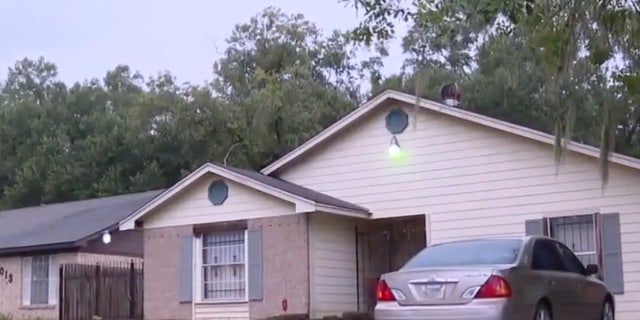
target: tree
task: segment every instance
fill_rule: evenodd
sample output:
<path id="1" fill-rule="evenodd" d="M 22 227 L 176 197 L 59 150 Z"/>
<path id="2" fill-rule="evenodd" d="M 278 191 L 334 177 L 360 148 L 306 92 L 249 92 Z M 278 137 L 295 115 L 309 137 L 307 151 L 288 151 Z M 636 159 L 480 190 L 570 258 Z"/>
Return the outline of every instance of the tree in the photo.
<path id="1" fill-rule="evenodd" d="M 352 46 L 346 34 L 336 31 L 326 38 L 316 26 L 301 15 L 289 15 L 276 8 L 270 7 L 251 18 L 249 22 L 237 25 L 228 39 L 224 57 L 214 64 L 215 77 L 212 83 L 213 91 L 227 102 L 241 108 L 236 112 L 245 120 L 240 123 L 252 134 L 242 134 L 224 145 L 228 147 L 240 141 L 246 141 L 244 149 L 250 151 L 251 166 L 258 167 L 277 158 L 335 121 L 340 117 L 357 106 L 361 99 L 360 83 L 367 75 L 363 68 L 373 66 L 371 61 L 362 62 L 355 59 L 356 47 Z"/>
<path id="2" fill-rule="evenodd" d="M 640 91 L 638 86 L 640 75 L 637 70 L 631 68 L 640 46 L 640 15 L 637 3 L 625 1 L 553 1 L 539 0 L 513 1 L 491 0 L 485 1 L 459 0 L 443 2 L 414 1 L 408 6 L 399 0 L 344 0 L 364 12 L 364 19 L 353 32 L 354 39 L 369 44 L 376 41 L 386 41 L 394 36 L 395 24 L 403 20 L 412 23 L 411 32 L 425 37 L 434 31 L 426 25 L 434 22 L 442 27 L 435 30 L 448 30 L 454 36 L 446 38 L 441 31 L 438 38 L 428 40 L 432 47 L 442 43 L 437 39 L 445 39 L 451 44 L 447 52 L 452 56 L 462 56 L 466 48 L 457 44 L 476 42 L 480 45 L 486 37 L 496 33 L 507 35 L 520 32 L 524 41 L 520 51 L 526 54 L 534 54 L 540 61 L 539 66 L 543 67 L 545 81 L 540 93 L 542 105 L 554 122 L 553 132 L 556 136 L 554 156 L 557 164 L 561 163 L 568 144 L 575 136 L 576 119 L 583 114 L 591 115 L 596 108 L 600 119 L 601 175 L 604 188 L 608 179 L 608 159 L 615 146 L 617 131 L 616 109 L 610 102 L 618 92 L 624 91 L 630 96 L 636 96 Z M 594 80 L 605 90 L 587 91 L 587 99 L 576 99 L 573 79 L 579 71 L 592 70 L 590 80 Z M 626 68 L 620 71 L 605 70 L 607 65 L 615 56 L 626 62 Z M 609 83 L 610 77 L 618 81 L 613 84 Z M 625 109 L 630 110 L 632 105 L 626 105 Z M 428 56 L 434 52 L 423 51 Z M 607 71 L 611 71 L 613 76 L 606 75 Z"/>
<path id="3" fill-rule="evenodd" d="M 0 153 L 4 157 L 0 164 L 0 207 L 18 207 L 103 196 L 168 187 L 205 162 L 221 162 L 226 158 L 230 165 L 258 169 L 321 130 L 355 107 L 362 97 L 361 82 L 379 67 L 379 59 L 355 60 L 355 48 L 344 33 L 336 31 L 324 37 L 317 27 L 302 16 L 286 14 L 275 8 L 268 8 L 245 23 L 238 24 L 228 39 L 229 47 L 214 66 L 215 74 L 210 85 L 177 84 L 170 72 L 161 72 L 154 76 L 144 77 L 127 65 L 117 65 L 101 79 L 90 79 L 67 86 L 58 79 L 56 65 L 41 58 L 35 60 L 23 59 L 11 68 L 0 95 Z"/>

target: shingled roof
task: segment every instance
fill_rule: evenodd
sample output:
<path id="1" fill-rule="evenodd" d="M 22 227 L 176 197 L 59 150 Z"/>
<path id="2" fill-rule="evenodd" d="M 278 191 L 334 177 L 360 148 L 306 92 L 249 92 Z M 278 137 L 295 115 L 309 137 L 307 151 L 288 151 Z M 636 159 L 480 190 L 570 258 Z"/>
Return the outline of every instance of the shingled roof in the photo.
<path id="1" fill-rule="evenodd" d="M 275 177 L 267 176 L 255 171 L 243 169 L 212 163 L 212 165 L 220 167 L 236 173 L 253 180 L 268 185 L 272 187 L 324 205 L 351 210 L 365 212 L 369 212 L 369 209 L 325 194 L 287 181 Z"/>
<path id="2" fill-rule="evenodd" d="M 296 204 L 296 211 L 299 203 L 302 208 L 300 212 L 318 211 L 342 215 L 360 217 L 369 217 L 371 211 L 364 207 L 308 188 L 297 184 L 274 177 L 264 175 L 258 172 L 214 163 L 206 163 L 154 199 L 120 222 L 120 230 L 129 230 L 135 228 L 136 222 L 142 221 L 144 216 L 163 203 L 205 175 L 212 174 L 255 190 L 258 192 L 262 192 L 292 203 Z"/>
<path id="3" fill-rule="evenodd" d="M 121 220 L 129 215 L 162 192 L 162 189 L 145 192 L 99 198 L 17 209 L 0 211 L 0 254 L 15 253 L 49 249 L 66 249 L 80 246 L 80 242 L 99 235 L 103 231 L 116 227 Z"/>

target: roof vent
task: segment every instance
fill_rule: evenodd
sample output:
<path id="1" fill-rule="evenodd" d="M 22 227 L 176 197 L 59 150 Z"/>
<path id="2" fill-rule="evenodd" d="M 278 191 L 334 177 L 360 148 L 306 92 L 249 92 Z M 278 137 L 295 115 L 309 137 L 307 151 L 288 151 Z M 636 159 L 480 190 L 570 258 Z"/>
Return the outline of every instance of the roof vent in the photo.
<path id="1" fill-rule="evenodd" d="M 445 104 L 449 105 L 454 107 L 459 105 L 462 94 L 461 88 L 459 87 L 457 83 L 451 83 L 442 87 L 441 92 L 441 96 Z"/>

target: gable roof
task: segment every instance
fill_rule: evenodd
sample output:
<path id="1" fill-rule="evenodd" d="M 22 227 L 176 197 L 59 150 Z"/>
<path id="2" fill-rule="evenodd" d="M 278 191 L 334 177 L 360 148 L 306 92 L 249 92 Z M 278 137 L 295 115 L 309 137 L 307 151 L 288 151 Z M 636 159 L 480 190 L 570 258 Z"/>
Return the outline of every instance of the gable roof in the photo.
<path id="1" fill-rule="evenodd" d="M 387 90 L 367 102 L 332 125 L 307 141 L 300 146 L 264 168 L 260 172 L 265 175 L 270 175 L 286 167 L 313 149 L 339 134 L 346 128 L 370 113 L 387 100 L 393 100 L 409 104 L 415 104 L 415 96 L 391 90 Z M 500 120 L 475 113 L 427 99 L 420 99 L 418 105 L 419 107 L 467 121 L 547 144 L 554 145 L 556 139 L 552 135 Z M 600 158 L 600 149 L 573 141 L 569 144 L 568 149 L 577 153 L 596 158 Z M 640 159 L 614 153 L 610 157 L 610 162 L 636 169 L 640 169 Z"/>
<path id="2" fill-rule="evenodd" d="M 146 192 L 99 198 L 77 201 L 0 211 L 0 254 L 29 252 L 38 250 L 61 249 L 67 249 L 81 246 L 84 242 L 100 236 L 101 232 L 115 229 L 121 220 L 158 195 L 162 190 L 155 190 Z"/>
<path id="3" fill-rule="evenodd" d="M 320 211 L 350 216 L 367 217 L 371 214 L 369 209 L 321 193 L 277 178 L 266 176 L 257 172 L 211 163 L 207 163 L 196 170 L 121 221 L 120 226 L 121 231 L 135 228 L 135 222 L 154 209 L 180 192 L 206 174 L 213 174 L 255 190 L 294 204 L 298 213 Z"/>
<path id="4" fill-rule="evenodd" d="M 226 169 L 237 173 L 270 186 L 315 202 L 322 205 L 362 212 L 368 213 L 369 209 L 363 207 L 319 192 L 275 177 L 266 176 L 258 172 L 226 166 L 220 166 Z"/>

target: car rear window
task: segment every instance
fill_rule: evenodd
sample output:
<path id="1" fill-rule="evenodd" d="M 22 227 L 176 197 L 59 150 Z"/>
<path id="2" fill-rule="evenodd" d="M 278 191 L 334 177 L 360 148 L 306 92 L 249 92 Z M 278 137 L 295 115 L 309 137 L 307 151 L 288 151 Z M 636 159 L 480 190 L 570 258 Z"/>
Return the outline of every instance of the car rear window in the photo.
<path id="1" fill-rule="evenodd" d="M 429 267 L 456 266 L 503 264 L 510 264 L 515 262 L 517 258 L 522 244 L 522 240 L 512 239 L 499 239 L 495 240 L 484 240 L 464 241 L 447 243 L 431 246 L 424 249 L 412 258 L 402 269 L 409 269 Z"/>

